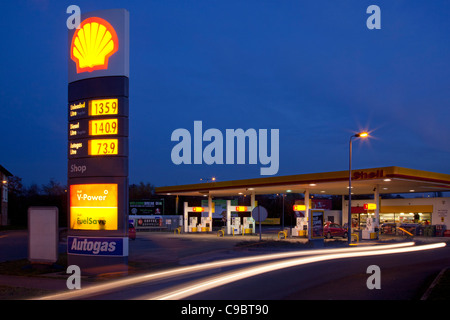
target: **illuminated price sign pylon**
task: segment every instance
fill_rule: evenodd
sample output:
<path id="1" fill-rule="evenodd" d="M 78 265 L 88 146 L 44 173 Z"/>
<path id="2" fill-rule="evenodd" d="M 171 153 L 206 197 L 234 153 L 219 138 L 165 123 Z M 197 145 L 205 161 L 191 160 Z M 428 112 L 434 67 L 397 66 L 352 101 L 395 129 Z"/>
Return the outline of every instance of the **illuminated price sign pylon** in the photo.
<path id="1" fill-rule="evenodd" d="M 80 25 L 78 29 L 69 30 L 69 42 L 68 129 L 68 209 L 69 215 L 68 254 L 69 264 L 76 264 L 82 268 L 97 268 L 103 266 L 117 266 L 125 269 L 128 257 L 128 142 L 129 128 L 128 124 L 129 106 L 129 12 L 123 9 L 110 9 L 83 14 Z M 96 246 L 102 246 L 103 250 L 95 250 Z"/>

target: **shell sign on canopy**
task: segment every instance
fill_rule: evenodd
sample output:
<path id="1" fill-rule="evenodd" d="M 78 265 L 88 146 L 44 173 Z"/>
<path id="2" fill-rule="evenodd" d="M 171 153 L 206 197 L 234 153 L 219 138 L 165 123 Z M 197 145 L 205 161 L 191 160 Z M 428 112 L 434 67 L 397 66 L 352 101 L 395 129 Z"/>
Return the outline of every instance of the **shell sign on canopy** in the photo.
<path id="1" fill-rule="evenodd" d="M 76 63 L 77 73 L 90 72 L 97 70 L 108 69 L 108 59 L 118 50 L 119 44 L 118 38 L 115 29 L 105 20 L 98 17 L 93 17 L 86 19 L 80 24 L 80 28 L 76 30 L 73 37 L 70 51 L 72 60 Z"/>

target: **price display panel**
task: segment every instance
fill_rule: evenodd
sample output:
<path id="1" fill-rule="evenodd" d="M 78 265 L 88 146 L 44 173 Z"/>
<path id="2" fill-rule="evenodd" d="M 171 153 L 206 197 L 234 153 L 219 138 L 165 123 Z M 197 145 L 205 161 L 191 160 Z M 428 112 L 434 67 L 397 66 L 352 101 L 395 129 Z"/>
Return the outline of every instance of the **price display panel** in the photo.
<path id="1" fill-rule="evenodd" d="M 102 99 L 90 100 L 89 103 L 89 115 L 92 116 L 116 115 L 118 114 L 119 106 L 119 102 L 117 98 L 112 98 L 114 99 Z"/>
<path id="2" fill-rule="evenodd" d="M 89 123 L 89 135 L 93 136 L 102 135 L 117 135 L 119 131 L 119 125 L 117 117 L 112 119 L 90 120 Z"/>
<path id="3" fill-rule="evenodd" d="M 68 107 L 69 109 L 69 121 L 72 121 L 80 119 L 93 118 L 99 118 L 103 116 L 108 117 L 128 117 L 128 113 L 129 105 L 128 99 L 123 97 L 113 97 L 115 98 L 89 99 L 79 100 L 69 103 Z"/>
<path id="4" fill-rule="evenodd" d="M 120 156 L 122 157 L 128 155 L 128 139 L 125 137 L 118 137 L 113 139 L 103 138 L 98 138 L 100 139 L 92 138 L 78 139 L 74 140 L 70 140 L 68 145 L 69 149 L 69 159 L 90 158 L 95 158 Z"/>
<path id="5" fill-rule="evenodd" d="M 93 139 L 88 141 L 88 155 L 96 156 L 109 155 L 118 155 L 119 153 L 119 140 L 117 139 Z"/>
<path id="6" fill-rule="evenodd" d="M 122 117 L 118 117 L 116 118 L 110 118 L 80 119 L 73 121 L 69 122 L 68 133 L 69 133 L 68 140 L 74 140 L 82 138 L 87 138 L 91 137 L 100 138 L 100 136 L 105 136 L 105 138 L 114 136 L 123 137 L 128 137 L 128 118 Z"/>

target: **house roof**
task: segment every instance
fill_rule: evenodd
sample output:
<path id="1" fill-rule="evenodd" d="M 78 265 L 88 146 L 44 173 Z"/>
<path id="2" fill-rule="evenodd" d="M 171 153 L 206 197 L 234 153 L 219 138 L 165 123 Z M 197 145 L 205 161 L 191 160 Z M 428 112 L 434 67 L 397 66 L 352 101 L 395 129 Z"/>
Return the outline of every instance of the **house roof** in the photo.
<path id="1" fill-rule="evenodd" d="M 1 165 L 0 166 L 0 172 L 1 172 L 7 176 L 13 176 L 13 174 L 11 173 L 5 168 Z"/>

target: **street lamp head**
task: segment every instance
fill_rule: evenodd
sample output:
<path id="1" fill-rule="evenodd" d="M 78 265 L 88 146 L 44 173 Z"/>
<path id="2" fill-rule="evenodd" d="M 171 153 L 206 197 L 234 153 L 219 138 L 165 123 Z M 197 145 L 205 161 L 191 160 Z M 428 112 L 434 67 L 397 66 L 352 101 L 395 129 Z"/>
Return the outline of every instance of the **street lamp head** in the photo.
<path id="1" fill-rule="evenodd" d="M 356 134 L 355 133 L 355 137 L 365 138 L 369 136 L 369 133 L 367 132 L 361 132 Z"/>

